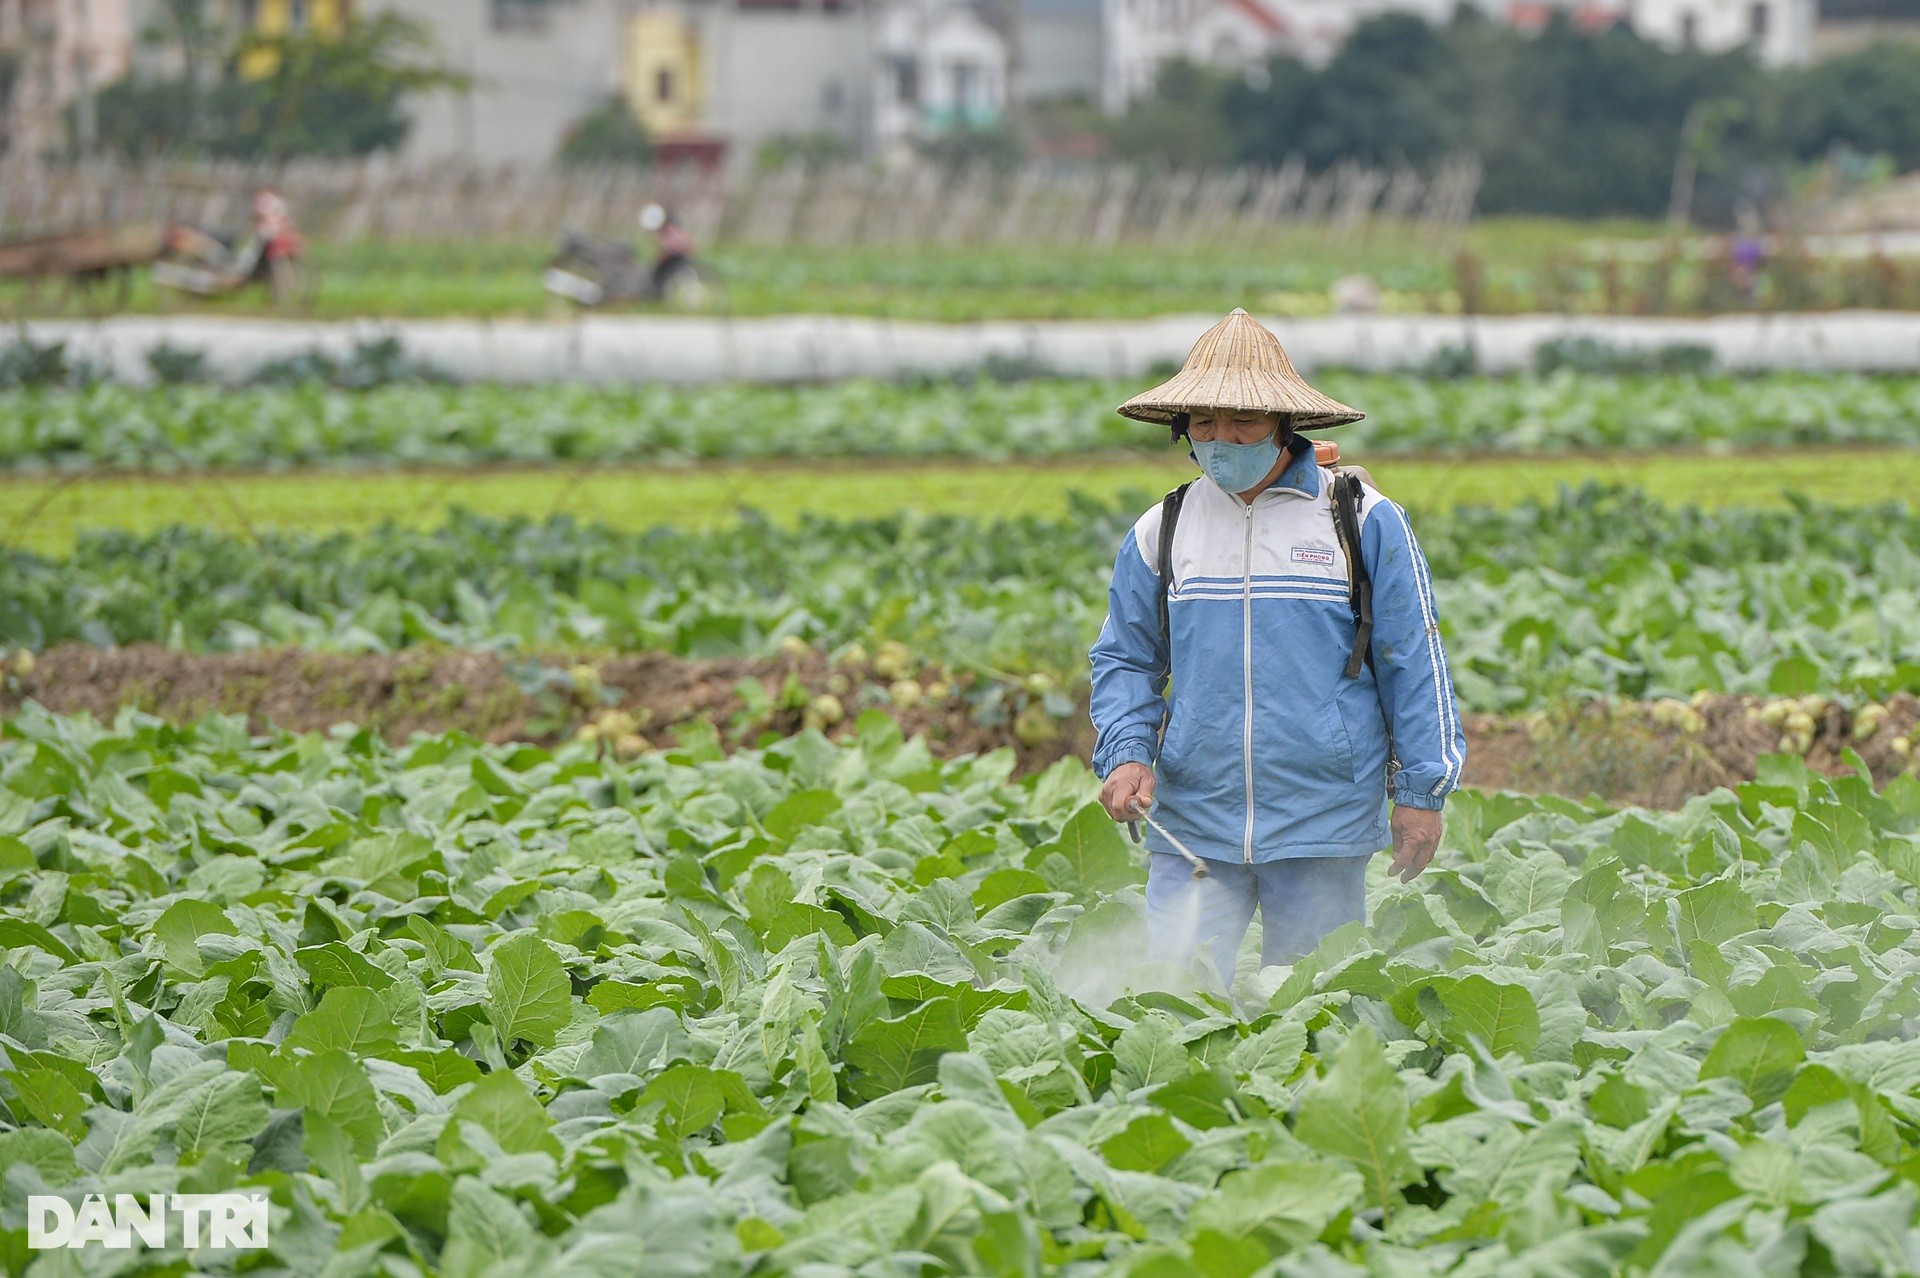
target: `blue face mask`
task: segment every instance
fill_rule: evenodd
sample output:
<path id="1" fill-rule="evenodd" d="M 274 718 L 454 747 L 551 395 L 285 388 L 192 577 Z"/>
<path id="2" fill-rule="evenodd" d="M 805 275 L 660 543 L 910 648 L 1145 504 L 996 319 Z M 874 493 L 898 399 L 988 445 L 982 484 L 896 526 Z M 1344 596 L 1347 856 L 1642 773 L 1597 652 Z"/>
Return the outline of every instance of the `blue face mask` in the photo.
<path id="1" fill-rule="evenodd" d="M 1276 439 L 1276 434 L 1254 444 L 1238 444 L 1221 441 L 1189 441 L 1196 459 L 1205 473 L 1226 492 L 1236 494 L 1253 488 L 1265 478 L 1279 460 L 1281 452 Z"/>

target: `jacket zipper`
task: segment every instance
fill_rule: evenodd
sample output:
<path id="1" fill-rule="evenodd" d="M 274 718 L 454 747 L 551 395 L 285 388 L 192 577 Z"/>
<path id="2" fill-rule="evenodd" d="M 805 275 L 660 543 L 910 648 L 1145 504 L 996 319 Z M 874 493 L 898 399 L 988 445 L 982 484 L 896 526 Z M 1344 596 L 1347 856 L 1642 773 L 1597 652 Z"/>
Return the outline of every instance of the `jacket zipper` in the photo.
<path id="1" fill-rule="evenodd" d="M 1252 628 L 1251 623 L 1251 556 L 1253 541 L 1253 507 L 1250 503 L 1245 506 L 1245 530 L 1243 572 L 1243 689 L 1244 695 L 1243 736 L 1243 750 L 1246 815 L 1243 851 L 1245 865 L 1253 865 L 1253 840 L 1255 819 L 1253 749 L 1253 669 L 1251 653 Z"/>

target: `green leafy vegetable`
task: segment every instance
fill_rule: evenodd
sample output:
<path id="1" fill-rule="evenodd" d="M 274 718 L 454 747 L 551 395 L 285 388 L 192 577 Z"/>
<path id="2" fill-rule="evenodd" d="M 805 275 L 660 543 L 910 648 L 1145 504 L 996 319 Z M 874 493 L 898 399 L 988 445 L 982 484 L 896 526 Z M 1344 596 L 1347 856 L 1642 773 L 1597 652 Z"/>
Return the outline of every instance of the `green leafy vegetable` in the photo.
<path id="1" fill-rule="evenodd" d="M 1092 781 L 1073 763 L 1016 783 L 1005 755 L 944 760 L 874 721 L 841 745 L 813 735 L 723 757 L 676 749 L 619 761 L 579 744 L 535 753 L 450 735 L 390 748 L 372 734 L 254 736 L 232 719 L 170 724 L 129 712 L 109 726 L 25 708 L 0 733 L 0 834 L 27 850 L 0 893 L 0 1210 L 23 1213 L 27 1195 L 259 1189 L 274 1201 L 268 1267 L 294 1272 L 786 1274 L 837 1272 L 1232 1274 L 1428 1269 L 1464 1273 L 1763 1272 L 1818 1256 L 1824 1273 L 1902 1272 L 1920 1252 L 1910 1171 L 1920 1158 L 1920 984 L 1920 787 L 1905 779 L 1881 791 L 1774 760 L 1762 780 L 1662 813 L 1467 791 L 1450 801 L 1452 839 L 1414 885 L 1370 875 L 1372 929 L 1345 928 L 1291 968 L 1242 970 L 1233 988 L 1157 988 L 1124 926 L 1141 909 L 1141 867 L 1081 801 Z M 138 1259 L 171 1272 L 205 1264 L 176 1248 Z M 5 1263 L 45 1265 L 4 1233 Z"/>

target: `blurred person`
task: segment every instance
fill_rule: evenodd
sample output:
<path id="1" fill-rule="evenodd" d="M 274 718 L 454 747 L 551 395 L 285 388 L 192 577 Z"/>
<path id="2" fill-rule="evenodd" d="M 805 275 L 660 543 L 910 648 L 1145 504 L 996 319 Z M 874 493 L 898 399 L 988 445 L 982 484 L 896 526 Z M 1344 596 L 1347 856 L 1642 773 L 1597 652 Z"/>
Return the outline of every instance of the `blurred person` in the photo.
<path id="1" fill-rule="evenodd" d="M 1200 337 L 1179 374 L 1119 407 L 1124 416 L 1169 425 L 1174 443 L 1184 438 L 1204 474 L 1143 515 L 1123 539 L 1113 572 L 1107 617 L 1092 651 L 1091 716 L 1097 733 L 1093 762 L 1108 815 L 1123 822 L 1149 815 L 1147 909 L 1149 958 L 1184 964 L 1205 944 L 1229 988 L 1240 943 L 1257 908 L 1263 918 L 1262 965 L 1293 962 L 1341 924 L 1365 919 L 1365 871 L 1371 855 L 1391 846 L 1391 872 L 1409 882 L 1429 864 L 1441 838 L 1443 804 L 1463 773 L 1465 742 L 1443 648 L 1428 568 L 1403 511 L 1361 478 L 1322 467 L 1300 430 L 1349 424 L 1364 415 L 1319 393 L 1298 375 L 1275 336 L 1240 309 Z"/>
<path id="2" fill-rule="evenodd" d="M 273 188 L 260 188 L 252 198 L 252 243 L 249 250 L 258 254 L 253 274 L 257 277 L 263 274 L 277 294 L 289 295 L 296 291 L 298 263 L 304 255 L 305 241 L 295 225 L 287 201 Z"/>
<path id="3" fill-rule="evenodd" d="M 1744 306 L 1751 309 L 1756 301 L 1758 279 L 1766 258 L 1766 246 L 1761 234 L 1757 213 L 1748 205 L 1743 204 L 1736 219 L 1736 231 L 1728 250 L 1728 265 L 1729 277 Z"/>
<path id="4" fill-rule="evenodd" d="M 264 187 L 255 191 L 249 202 L 250 221 L 245 234 L 226 236 L 188 223 L 168 222 L 162 232 L 163 256 L 152 268 L 156 284 L 210 296 L 228 294 L 254 283 L 266 283 L 278 300 L 298 298 L 309 280 L 303 273 L 304 239 L 295 225 L 287 202 L 275 189 Z"/>
<path id="5" fill-rule="evenodd" d="M 666 297 L 672 276 L 682 269 L 692 269 L 696 246 L 692 237 L 678 222 L 670 210 L 657 203 L 649 203 L 640 215 L 640 227 L 654 236 L 656 253 L 652 271 L 651 284 L 653 297 Z"/>

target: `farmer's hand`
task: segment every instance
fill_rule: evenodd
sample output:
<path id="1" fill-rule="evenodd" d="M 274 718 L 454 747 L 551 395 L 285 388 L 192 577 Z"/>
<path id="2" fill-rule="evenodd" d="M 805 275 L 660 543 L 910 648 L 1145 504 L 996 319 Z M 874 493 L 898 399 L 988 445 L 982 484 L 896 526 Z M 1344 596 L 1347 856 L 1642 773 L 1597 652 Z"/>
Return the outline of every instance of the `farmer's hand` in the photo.
<path id="1" fill-rule="evenodd" d="M 1099 796 L 1100 802 L 1110 816 L 1117 821 L 1137 820 L 1141 812 L 1152 806 L 1156 778 L 1150 768 L 1138 762 L 1125 762 L 1114 768 L 1106 778 Z"/>
<path id="2" fill-rule="evenodd" d="M 1432 860 L 1441 838 L 1442 830 L 1442 815 L 1440 811 L 1398 806 L 1393 809 L 1391 822 L 1393 853 L 1389 874 L 1399 876 L 1403 882 L 1409 882 L 1423 871 Z"/>

